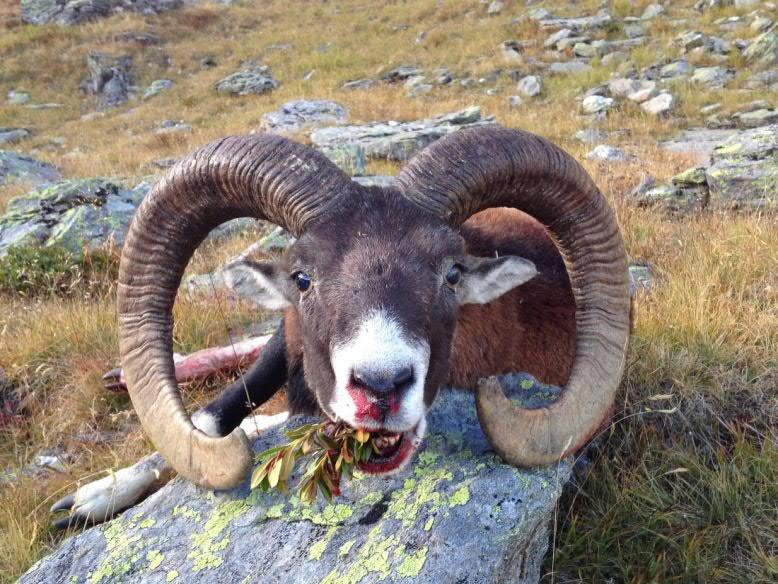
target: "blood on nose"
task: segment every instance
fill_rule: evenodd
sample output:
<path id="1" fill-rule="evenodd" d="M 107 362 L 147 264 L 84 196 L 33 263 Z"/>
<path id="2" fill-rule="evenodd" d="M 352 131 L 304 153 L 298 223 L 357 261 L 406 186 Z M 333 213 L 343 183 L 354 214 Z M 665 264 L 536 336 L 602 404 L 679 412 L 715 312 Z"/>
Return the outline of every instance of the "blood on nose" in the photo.
<path id="1" fill-rule="evenodd" d="M 364 368 L 355 368 L 352 373 L 352 378 L 348 389 L 357 409 L 356 416 L 358 420 L 366 418 L 382 421 L 388 413 L 396 414 L 400 409 L 402 395 L 406 389 L 410 387 L 414 380 L 413 368 L 409 366 L 397 368 L 391 371 L 377 371 Z"/>

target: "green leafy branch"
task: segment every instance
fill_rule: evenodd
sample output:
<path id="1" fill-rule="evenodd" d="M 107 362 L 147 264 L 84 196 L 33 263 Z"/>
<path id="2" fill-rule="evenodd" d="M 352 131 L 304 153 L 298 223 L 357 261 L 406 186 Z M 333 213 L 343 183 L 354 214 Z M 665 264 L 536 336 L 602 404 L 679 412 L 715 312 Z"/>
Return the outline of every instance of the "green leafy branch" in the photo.
<path id="1" fill-rule="evenodd" d="M 312 503 L 319 492 L 330 502 L 333 496 L 340 495 L 340 481 L 342 477 L 351 478 L 358 463 L 367 461 L 376 449 L 371 440 L 371 433 L 355 429 L 342 423 L 328 422 L 304 425 L 285 433 L 290 440 L 288 443 L 276 446 L 265 451 L 258 456 L 259 465 L 252 475 L 251 489 L 258 488 L 264 492 L 275 488 L 288 495 L 289 490 L 288 481 L 299 458 L 311 456 L 311 460 L 297 486 L 297 492 L 301 502 Z"/>

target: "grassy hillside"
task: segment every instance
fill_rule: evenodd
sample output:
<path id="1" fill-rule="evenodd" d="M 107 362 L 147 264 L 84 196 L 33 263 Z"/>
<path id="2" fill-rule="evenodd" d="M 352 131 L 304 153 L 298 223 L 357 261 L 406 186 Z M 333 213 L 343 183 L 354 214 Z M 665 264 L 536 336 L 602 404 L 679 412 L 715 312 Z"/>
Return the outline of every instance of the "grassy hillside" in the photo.
<path id="1" fill-rule="evenodd" d="M 704 91 L 682 81 L 673 87 L 681 102 L 675 117 L 666 120 L 645 114 L 635 103 L 619 103 L 603 124 L 604 131 L 624 130 L 615 143 L 635 157 L 620 165 L 586 160 L 591 146 L 573 138 L 584 126 L 576 96 L 609 79 L 616 66 L 594 60 L 590 72 L 546 77 L 543 95 L 512 108 L 508 103 L 517 83 L 504 72 L 524 65 L 506 63 L 498 45 L 511 38 L 536 42 L 525 49 L 525 56 L 541 58 L 547 33 L 530 21 L 512 22 L 528 9 L 523 2 L 507 2 L 501 14 L 487 18 L 486 5 L 476 0 L 351 1 L 241 0 L 229 6 L 206 2 L 154 16 L 126 14 L 74 27 L 22 25 L 16 0 L 0 0 L 0 99 L 11 89 L 28 91 L 36 103 L 55 102 L 62 107 L 40 110 L 0 103 L 0 126 L 29 127 L 33 136 L 11 147 L 57 165 L 66 177 L 139 177 L 154 172 L 152 160 L 179 156 L 217 137 L 256 130 L 262 114 L 293 98 L 334 99 L 349 109 L 351 121 L 410 120 L 477 105 L 503 125 L 534 131 L 561 145 L 582 162 L 616 209 L 631 257 L 651 263 L 658 279 L 654 292 L 637 297 L 631 353 L 613 425 L 598 439 L 559 510 L 546 582 L 775 582 L 778 578 L 778 396 L 778 230 L 774 215 L 713 213 L 675 218 L 627 205 L 624 195 L 647 173 L 665 181 L 694 162 L 660 149 L 657 143 L 683 127 L 703 124 L 702 105 L 720 101 L 723 115 L 749 101 L 774 98 L 767 90 L 742 90 L 749 73 L 737 50 L 725 62 L 738 73 L 727 89 Z M 65 473 L 50 472 L 0 484 L 0 579 L 11 582 L 63 537 L 49 529 L 48 505 L 80 482 L 126 465 L 150 450 L 126 397 L 103 391 L 100 376 L 118 360 L 112 261 L 105 260 L 95 269 L 80 268 L 62 286 L 45 279 L 34 291 L 0 293 L 0 364 L 18 392 L 25 420 L 0 426 L 0 468 L 18 472 L 43 449 L 59 449 L 70 457 Z M 173 79 L 173 88 L 147 101 L 137 99 L 86 122 L 80 118 L 96 110 L 96 100 L 80 92 L 89 51 L 134 55 L 133 70 L 141 93 L 155 78 Z M 244 305 L 227 307 L 222 300 L 181 300 L 176 304 L 176 351 L 187 352 L 226 341 L 229 333 L 270 317 Z M 713 8 L 700 16 L 689 1 L 668 4 L 666 14 L 645 24 L 651 44 L 631 50 L 631 61 L 639 68 L 676 53 L 671 41 L 686 29 L 720 34 L 715 19 L 748 13 L 755 8 Z M 375 77 L 403 63 L 429 71 L 446 66 L 458 80 L 469 75 L 475 82 L 467 88 L 456 82 L 412 99 L 403 87 L 379 83 L 365 92 L 340 89 L 345 80 Z M 215 93 L 214 84 L 249 60 L 270 66 L 279 88 L 265 95 L 232 98 Z M 189 270 L 200 273 L 249 244 L 250 233 L 200 250 Z M 554 0 L 539 4 L 557 15 L 593 14 L 599 2 Z M 181 120 L 193 127 L 192 133 L 158 136 L 152 130 L 165 119 Z M 202 403 L 225 381 L 214 380 L 188 388 L 188 400 Z M 649 1 L 609 3 L 613 16 L 640 16 Z M 30 185 L 0 186 L 0 207 Z M 594 36 L 621 36 L 621 20 Z M 370 163 L 371 172 L 395 173 L 391 163 Z M 200 60 L 209 55 L 217 65 L 204 69 Z M 707 64 L 705 55 L 689 59 L 697 65 Z M 737 36 L 758 34 L 745 26 Z"/>

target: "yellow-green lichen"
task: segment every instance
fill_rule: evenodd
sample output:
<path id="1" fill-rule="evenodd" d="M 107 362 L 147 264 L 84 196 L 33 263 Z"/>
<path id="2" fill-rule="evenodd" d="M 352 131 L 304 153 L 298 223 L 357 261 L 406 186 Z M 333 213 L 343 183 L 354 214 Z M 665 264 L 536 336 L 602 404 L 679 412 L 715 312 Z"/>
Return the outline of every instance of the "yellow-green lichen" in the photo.
<path id="1" fill-rule="evenodd" d="M 164 557 L 159 550 L 151 550 L 146 553 L 146 558 L 149 562 L 147 569 L 150 571 L 156 569 L 161 564 L 164 559 Z"/>
<path id="2" fill-rule="evenodd" d="M 434 523 L 434 516 L 430 516 L 425 523 L 423 527 L 424 531 L 430 531 Z"/>
<path id="3" fill-rule="evenodd" d="M 424 547 L 413 553 L 405 555 L 396 570 L 397 576 L 404 578 L 416 578 L 421 571 L 426 561 L 428 551 L 428 547 Z"/>
<path id="4" fill-rule="evenodd" d="M 199 512 L 185 506 L 175 506 L 172 513 L 172 517 L 177 517 L 181 516 L 187 518 L 192 519 L 197 522 L 203 521 L 201 515 Z"/>
<path id="5" fill-rule="evenodd" d="M 380 525 L 373 528 L 368 534 L 367 540 L 360 548 L 355 559 L 344 574 L 340 574 L 335 570 L 331 571 L 319 584 L 357 584 L 369 574 L 376 574 L 379 581 L 387 579 L 392 571 L 389 559 L 392 549 L 398 544 L 397 537 L 391 536 L 381 539 L 381 529 Z"/>
<path id="6" fill-rule="evenodd" d="M 356 540 L 349 540 L 340 546 L 338 553 L 339 556 L 342 557 L 348 555 L 353 546 L 356 542 Z"/>
<path id="7" fill-rule="evenodd" d="M 121 581 L 125 575 L 137 568 L 140 561 L 140 554 L 145 547 L 154 544 L 158 538 L 152 537 L 142 539 L 140 534 L 136 533 L 128 535 L 130 531 L 138 527 L 137 523 L 141 518 L 142 512 L 127 520 L 117 519 L 108 524 L 102 531 L 106 541 L 106 549 L 105 556 L 99 567 L 89 575 L 90 584 L 97 584 L 103 581 Z"/>
<path id="8" fill-rule="evenodd" d="M 171 582 L 175 580 L 179 575 L 178 571 L 174 570 L 171 570 L 167 572 L 166 577 L 166 582 Z"/>
<path id="9" fill-rule="evenodd" d="M 156 522 L 156 520 L 152 518 L 147 518 L 139 524 L 139 527 L 145 529 L 153 526 Z"/>
<path id="10" fill-rule="evenodd" d="M 329 528 L 327 532 L 323 538 L 312 545 L 309 549 L 308 558 L 315 560 L 320 560 L 327 546 L 334 536 L 338 529 L 338 527 L 334 526 Z"/>
<path id="11" fill-rule="evenodd" d="M 449 497 L 448 502 L 449 506 L 453 507 L 454 506 L 465 505 L 470 499 L 470 492 L 468 486 L 464 485 L 465 486 L 460 487 L 456 492 Z"/>
<path id="12" fill-rule="evenodd" d="M 229 525 L 233 520 L 245 514 L 251 508 L 244 500 L 235 500 L 220 504 L 215 508 L 206 522 L 201 532 L 193 534 L 190 539 L 191 543 L 191 551 L 187 554 L 187 558 L 193 561 L 192 571 L 197 572 L 205 569 L 218 568 L 223 562 L 223 558 L 218 552 L 224 551 L 230 542 Z"/>

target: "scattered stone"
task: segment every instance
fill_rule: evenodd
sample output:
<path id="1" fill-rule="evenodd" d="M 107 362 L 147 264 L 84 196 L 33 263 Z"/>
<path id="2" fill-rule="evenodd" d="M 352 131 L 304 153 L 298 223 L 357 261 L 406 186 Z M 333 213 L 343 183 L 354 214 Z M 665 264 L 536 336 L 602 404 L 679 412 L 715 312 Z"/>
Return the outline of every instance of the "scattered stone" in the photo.
<path id="1" fill-rule="evenodd" d="M 0 144 L 14 144 L 29 137 L 31 134 L 29 130 L 22 128 L 6 128 L 0 127 Z"/>
<path id="2" fill-rule="evenodd" d="M 181 121 L 169 120 L 161 121 L 153 132 L 156 135 L 168 135 L 186 133 L 194 132 L 192 126 Z"/>
<path id="3" fill-rule="evenodd" d="M 130 97 L 130 92 L 133 85 L 133 78 L 130 70 L 132 66 L 133 56 L 129 55 L 114 56 L 95 52 L 90 52 L 87 57 L 88 77 L 83 85 L 86 93 L 98 96 L 101 107 L 115 107 L 126 103 Z"/>
<path id="4" fill-rule="evenodd" d="M 345 82 L 342 86 L 342 89 L 347 90 L 364 90 L 369 89 L 375 85 L 376 81 L 371 79 L 360 79 L 358 80 L 353 80 Z"/>
<path id="5" fill-rule="evenodd" d="M 534 75 L 523 77 L 517 84 L 517 90 L 524 95 L 528 97 L 536 97 L 542 92 L 543 86 L 541 78 Z"/>
<path id="6" fill-rule="evenodd" d="M 151 161 L 151 165 L 156 168 L 164 170 L 170 168 L 177 163 L 179 159 L 172 157 L 165 158 L 155 159 Z"/>
<path id="7" fill-rule="evenodd" d="M 544 43 L 544 47 L 549 48 L 556 47 L 559 42 L 570 37 L 574 35 L 573 30 L 568 28 L 562 28 L 549 36 Z"/>
<path id="8" fill-rule="evenodd" d="M 760 15 L 757 15 L 749 27 L 754 31 L 759 32 L 763 32 L 767 30 L 772 26 L 773 22 L 771 19 Z"/>
<path id="9" fill-rule="evenodd" d="M 640 262 L 632 262 L 629 266 L 629 294 L 633 297 L 640 293 L 648 294 L 653 290 L 655 282 L 653 271 L 648 264 Z"/>
<path id="10" fill-rule="evenodd" d="M 59 179 L 61 175 L 54 166 L 34 159 L 30 157 L 16 152 L 5 150 L 0 150 L 0 185 L 6 184 L 15 181 L 21 181 L 35 185 L 43 185 Z"/>
<path id="11" fill-rule="evenodd" d="M 472 392 L 442 390 L 428 416 L 429 432 L 421 451 L 407 467 L 389 476 L 349 481 L 332 503 L 320 500 L 308 507 L 279 492 L 250 492 L 248 481 L 233 491 L 214 493 L 179 478 L 106 525 L 86 530 L 67 540 L 19 579 L 21 584 L 84 581 L 89 575 L 114 574 L 124 583 L 214 581 L 312 584 L 322 582 L 448 582 L 529 584 L 538 582 L 549 541 L 549 526 L 558 498 L 570 474 L 570 463 L 566 461 L 552 467 L 527 470 L 506 466 L 493 452 L 478 425 Z M 560 390 L 540 384 L 524 373 L 501 378 L 511 398 L 534 407 L 550 403 Z M 263 433 L 253 444 L 257 453 L 287 440 L 283 432 L 317 419 L 298 417 Z M 477 558 L 476 562 L 452 561 L 452 548 L 462 557 Z M 291 478 L 292 485 L 299 479 L 300 469 Z"/>
<path id="12" fill-rule="evenodd" d="M 166 79 L 159 79 L 153 81 L 144 93 L 143 98 L 145 100 L 149 99 L 169 89 L 173 86 L 172 80 Z"/>
<path id="13" fill-rule="evenodd" d="M 331 148 L 348 144 L 356 144 L 362 147 L 367 158 L 381 158 L 399 161 L 408 160 L 414 153 L 443 136 L 463 128 L 494 124 L 493 117 L 483 118 L 479 107 L 471 107 L 460 111 L 427 119 L 408 122 L 378 122 L 365 125 L 355 125 L 316 129 L 311 134 L 312 143 L 322 149 Z"/>
<path id="14" fill-rule="evenodd" d="M 589 144 L 600 142 L 606 138 L 606 134 L 602 131 L 594 128 L 588 128 L 586 129 L 580 130 L 575 133 L 574 137 L 578 140 L 585 143 L 591 143 Z"/>
<path id="15" fill-rule="evenodd" d="M 745 86 L 748 89 L 758 89 L 766 87 L 769 87 L 778 92 L 778 68 L 760 72 L 753 75 L 746 81 Z"/>
<path id="16" fill-rule="evenodd" d="M 646 32 L 645 28 L 639 24 L 629 24 L 624 27 L 624 32 L 628 39 L 636 39 L 645 36 Z"/>
<path id="17" fill-rule="evenodd" d="M 641 108 L 646 112 L 653 115 L 660 116 L 666 115 L 676 107 L 677 103 L 677 99 L 671 93 L 661 93 L 655 97 L 641 104 Z"/>
<path id="18" fill-rule="evenodd" d="M 199 63 L 200 67 L 204 69 L 210 69 L 218 66 L 218 62 L 215 56 L 211 55 L 207 55 L 200 58 Z"/>
<path id="19" fill-rule="evenodd" d="M 37 244 L 62 246 L 75 253 L 80 253 L 85 245 L 93 249 L 111 240 L 118 245 L 122 244 L 135 210 L 150 188 L 151 184 L 143 183 L 133 188 L 129 188 L 119 183 L 103 179 L 78 179 L 59 182 L 12 199 L 8 202 L 6 214 L 0 217 L 0 257 L 10 246 Z"/>
<path id="20" fill-rule="evenodd" d="M 653 3 L 649 5 L 645 8 L 643 13 L 640 19 L 646 20 L 650 20 L 664 13 L 665 11 L 664 7 L 660 4 Z"/>
<path id="21" fill-rule="evenodd" d="M 10 90 L 7 95 L 6 102 L 10 105 L 24 105 L 30 102 L 31 98 L 30 93 L 22 91 Z"/>
<path id="22" fill-rule="evenodd" d="M 671 152 L 686 154 L 691 156 L 696 160 L 697 164 L 708 164 L 712 153 L 717 144 L 738 133 L 736 130 L 722 129 L 692 128 L 682 131 L 678 137 L 672 140 L 666 142 L 660 143 L 660 147 Z"/>
<path id="23" fill-rule="evenodd" d="M 29 24 L 42 25 L 48 24 L 73 25 L 109 16 L 113 14 L 128 11 L 137 12 L 145 14 L 152 14 L 176 8 L 183 4 L 183 0 L 21 0 L 21 13 L 22 21 Z"/>
<path id="24" fill-rule="evenodd" d="M 254 94 L 259 95 L 270 92 L 279 86 L 273 78 L 269 67 L 264 66 L 245 69 L 235 73 L 217 82 L 215 87 L 218 92 L 238 96 L 242 96 Z"/>
<path id="25" fill-rule="evenodd" d="M 660 77 L 667 79 L 672 79 L 680 77 L 685 77 L 691 75 L 694 71 L 694 67 L 685 60 L 680 60 L 664 66 L 659 70 Z"/>
<path id="26" fill-rule="evenodd" d="M 755 128 L 778 123 L 778 110 L 770 108 L 763 108 L 750 111 L 736 113 L 732 117 L 737 123 L 739 127 L 748 128 Z"/>
<path id="27" fill-rule="evenodd" d="M 606 67 L 613 67 L 629 62 L 630 58 L 629 54 L 623 51 L 615 51 L 605 55 L 601 61 L 602 65 Z"/>
<path id="28" fill-rule="evenodd" d="M 615 78 L 610 80 L 608 87 L 611 94 L 615 97 L 623 97 L 639 103 L 645 101 L 656 94 L 656 83 L 652 81 L 645 81 L 623 78 Z"/>
<path id="29" fill-rule="evenodd" d="M 778 65 L 778 29 L 773 29 L 758 36 L 750 43 L 743 53 L 748 63 L 762 67 L 770 67 Z"/>
<path id="30" fill-rule="evenodd" d="M 540 20 L 540 24 L 543 29 L 558 29 L 567 28 L 580 31 L 587 31 L 607 27 L 614 21 L 611 15 L 605 10 L 601 10 L 595 15 L 586 17 L 570 18 L 556 18 L 550 16 L 544 19 Z"/>
<path id="31" fill-rule="evenodd" d="M 500 49 L 503 59 L 509 62 L 521 62 L 522 58 L 523 46 L 521 42 L 516 40 L 510 40 L 500 43 Z"/>
<path id="32" fill-rule="evenodd" d="M 494 16 L 499 15 L 502 11 L 504 7 L 504 3 L 498 0 L 494 0 L 488 5 L 487 12 L 488 16 Z"/>
<path id="33" fill-rule="evenodd" d="M 627 196 L 627 200 L 639 207 L 656 207 L 660 208 L 669 214 L 691 214 L 701 212 L 707 205 L 707 192 L 703 189 L 684 189 L 668 185 L 648 186 L 642 189 L 635 189 Z"/>
<path id="34" fill-rule="evenodd" d="M 523 100 L 521 96 L 517 95 L 513 95 L 508 98 L 509 107 L 513 109 L 520 107 L 523 105 Z"/>
<path id="35" fill-rule="evenodd" d="M 416 77 L 422 75 L 422 70 L 417 67 L 404 65 L 394 68 L 380 78 L 385 82 L 391 84 L 396 84 L 403 83 L 412 77 Z"/>
<path id="36" fill-rule="evenodd" d="M 261 125 L 264 130 L 270 132 L 284 134 L 296 133 L 316 127 L 344 123 L 348 117 L 348 113 L 345 107 L 336 102 L 328 100 L 294 100 L 284 104 L 277 110 L 263 114 L 261 121 Z"/>
<path id="37" fill-rule="evenodd" d="M 576 45 L 590 42 L 591 38 L 587 36 L 569 36 L 565 38 L 558 41 L 556 45 L 557 50 L 561 51 L 565 51 L 569 49 L 573 49 Z"/>
<path id="38" fill-rule="evenodd" d="M 697 31 L 686 31 L 676 38 L 676 44 L 680 46 L 683 52 L 687 53 L 693 50 L 700 49 L 702 53 L 706 53 L 722 55 L 728 54 L 731 50 L 730 44 L 721 38 L 709 36 Z"/>
<path id="39" fill-rule="evenodd" d="M 589 160 L 608 162 L 625 162 L 633 159 L 625 151 L 619 148 L 602 144 L 597 146 L 585 156 Z"/>
<path id="40" fill-rule="evenodd" d="M 447 85 L 453 82 L 453 77 L 449 70 L 445 68 L 441 68 L 434 71 L 435 76 L 434 83 L 438 85 Z"/>
<path id="41" fill-rule="evenodd" d="M 585 113 L 593 114 L 595 113 L 607 111 L 613 107 L 615 103 L 614 99 L 597 95 L 593 95 L 585 98 L 582 102 L 582 108 Z"/>
<path id="42" fill-rule="evenodd" d="M 581 61 L 568 61 L 564 62 L 556 62 L 549 64 L 548 71 L 553 74 L 576 74 L 591 70 L 593 68 L 588 63 Z"/>
<path id="43" fill-rule="evenodd" d="M 717 66 L 712 67 L 702 67 L 695 70 L 691 78 L 691 82 L 703 84 L 713 88 L 722 88 L 736 76 L 734 70 Z"/>
<path id="44" fill-rule="evenodd" d="M 700 109 L 700 113 L 703 115 L 708 115 L 716 112 L 720 110 L 722 105 L 722 104 L 718 102 L 711 104 L 705 106 Z"/>
<path id="45" fill-rule="evenodd" d="M 80 121 L 85 122 L 90 122 L 98 119 L 102 119 L 106 117 L 105 112 L 101 111 L 95 111 L 83 115 L 80 117 Z"/>

